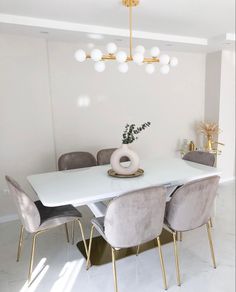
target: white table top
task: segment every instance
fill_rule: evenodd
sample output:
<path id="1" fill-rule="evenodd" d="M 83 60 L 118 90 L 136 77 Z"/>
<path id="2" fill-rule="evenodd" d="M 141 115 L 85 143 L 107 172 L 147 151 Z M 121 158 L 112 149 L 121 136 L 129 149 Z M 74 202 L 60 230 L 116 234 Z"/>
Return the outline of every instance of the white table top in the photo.
<path id="1" fill-rule="evenodd" d="M 145 172 L 143 176 L 135 178 L 115 178 L 108 176 L 107 172 L 111 165 L 99 166 L 73 170 L 61 171 L 32 175 L 28 177 L 28 180 L 42 202 L 46 206 L 58 206 L 67 204 L 71 204 L 75 206 L 84 205 L 109 199 L 122 194 L 128 191 L 135 190 L 151 186 L 163 185 L 174 186 L 182 184 L 192 180 L 216 175 L 220 175 L 220 171 L 215 168 L 202 165 L 180 159 L 159 159 L 145 160 L 140 163 Z"/>

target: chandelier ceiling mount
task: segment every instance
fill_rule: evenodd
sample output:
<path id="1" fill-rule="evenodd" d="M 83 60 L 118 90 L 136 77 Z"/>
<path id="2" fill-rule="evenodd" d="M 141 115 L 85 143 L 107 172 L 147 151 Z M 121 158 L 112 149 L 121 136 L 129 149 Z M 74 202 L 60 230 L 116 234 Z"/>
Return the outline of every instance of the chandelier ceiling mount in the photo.
<path id="1" fill-rule="evenodd" d="M 130 0 L 132 1 L 128 0 L 122 0 L 122 4 L 127 7 L 131 7 L 130 6 L 134 7 L 138 5 L 139 5 L 139 0 Z"/>

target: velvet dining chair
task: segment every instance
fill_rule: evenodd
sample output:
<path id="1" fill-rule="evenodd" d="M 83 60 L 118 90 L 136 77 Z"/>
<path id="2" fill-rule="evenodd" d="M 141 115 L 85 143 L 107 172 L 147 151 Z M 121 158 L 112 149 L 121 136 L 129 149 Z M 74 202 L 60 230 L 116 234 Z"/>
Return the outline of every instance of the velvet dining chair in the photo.
<path id="1" fill-rule="evenodd" d="M 97 154 L 97 164 L 100 165 L 105 165 L 110 164 L 110 160 L 112 155 L 115 150 L 117 150 L 117 148 L 110 148 L 108 149 L 104 149 L 100 150 Z M 122 157 L 121 162 L 125 162 L 130 160 L 126 157 Z"/>
<path id="2" fill-rule="evenodd" d="M 189 161 L 204 165 L 212 167 L 215 165 L 215 156 L 214 154 L 209 152 L 201 151 L 195 150 L 197 151 L 191 151 L 187 153 L 183 156 L 183 160 Z M 210 223 L 211 227 L 213 227 L 212 216 L 210 219 Z M 182 234 L 180 231 L 179 236 L 181 242 L 182 240 Z M 212 213 L 214 213 L 213 211 Z"/>
<path id="3" fill-rule="evenodd" d="M 83 229 L 80 219 L 82 216 L 80 212 L 75 208 L 71 205 L 67 205 L 55 207 L 47 207 L 43 205 L 41 201 L 33 201 L 25 192 L 21 187 L 12 177 L 6 176 L 6 180 L 11 194 L 16 206 L 21 223 L 21 228 L 18 247 L 17 256 L 17 262 L 19 261 L 23 244 L 24 230 L 33 235 L 31 252 L 29 270 L 28 277 L 28 281 L 30 284 L 33 269 L 35 250 L 36 242 L 36 238 L 42 233 L 49 231 L 53 228 L 63 225 L 65 226 L 66 236 L 68 243 L 69 241 L 69 235 L 68 230 L 67 223 L 72 222 L 78 222 L 82 236 L 83 242 L 87 254 L 87 246 L 85 240 Z"/>
<path id="4" fill-rule="evenodd" d="M 183 160 L 194 162 L 208 166 L 209 166 L 213 167 L 215 164 L 215 155 L 212 153 L 201 151 L 190 151 L 183 156 Z"/>
<path id="5" fill-rule="evenodd" d="M 58 168 L 60 171 L 65 170 L 76 169 L 89 167 L 96 166 L 97 164 L 95 157 L 90 153 L 89 152 L 85 152 L 79 151 L 81 152 L 74 152 L 66 153 L 61 155 L 58 161 Z"/>
<path id="6" fill-rule="evenodd" d="M 180 287 L 181 284 L 179 262 L 178 250 L 176 240 L 176 236 L 177 232 L 184 232 L 196 229 L 205 225 L 206 225 L 207 229 L 212 259 L 214 268 L 216 268 L 216 264 L 213 245 L 211 233 L 210 221 L 212 209 L 217 192 L 220 177 L 216 176 L 206 178 L 190 182 L 185 184 L 176 190 L 173 195 L 170 201 L 166 204 L 165 220 L 165 224 L 168 229 L 172 233 L 174 242 L 174 248 L 176 268 L 177 278 L 177 282 Z"/>
<path id="7" fill-rule="evenodd" d="M 87 270 L 89 267 L 94 229 L 96 229 L 104 239 L 111 246 L 113 271 L 115 292 L 118 292 L 118 288 L 116 266 L 116 251 L 123 248 L 135 247 L 150 241 L 156 239 L 158 246 L 164 285 L 165 289 L 167 289 L 167 284 L 166 275 L 161 246 L 160 239 L 159 237 L 162 231 L 166 201 L 166 191 L 164 187 L 152 187 L 143 189 L 135 191 L 129 192 L 113 199 L 108 205 L 106 213 L 104 217 L 93 219 L 89 245 L 87 264 Z"/>
<path id="8" fill-rule="evenodd" d="M 94 156 L 90 153 L 89 152 L 77 151 L 78 152 L 73 152 L 65 153 L 60 156 L 58 160 L 58 170 L 61 171 L 76 169 L 86 168 L 88 167 L 92 167 L 97 165 L 97 162 Z M 74 244 L 74 228 L 75 224 L 73 221 L 72 226 L 72 244 Z"/>

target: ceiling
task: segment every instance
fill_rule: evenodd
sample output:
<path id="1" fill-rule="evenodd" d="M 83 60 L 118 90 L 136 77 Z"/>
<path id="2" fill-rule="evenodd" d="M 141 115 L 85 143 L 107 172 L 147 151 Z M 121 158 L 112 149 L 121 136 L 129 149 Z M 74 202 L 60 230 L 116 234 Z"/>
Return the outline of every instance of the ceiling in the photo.
<path id="1" fill-rule="evenodd" d="M 26 0 L 22 1 L 16 0 L 0 0 L 0 30 L 4 32 L 13 31 L 22 33 L 25 32 L 38 32 L 46 29 L 51 35 L 61 35 L 72 35 L 77 32 L 81 34 L 81 39 L 84 33 L 89 33 L 94 32 L 117 37 L 128 37 L 128 11 L 125 7 L 121 5 L 121 0 Z M 234 41 L 235 21 L 235 0 L 140 0 L 140 5 L 134 9 L 133 21 L 135 30 L 138 31 L 136 37 L 163 41 L 200 46 L 207 46 L 208 40 Z M 231 33 L 231 38 L 227 40 L 226 33 Z M 108 35 L 106 28 L 110 28 Z M 90 25 L 84 27 L 83 24 Z"/>

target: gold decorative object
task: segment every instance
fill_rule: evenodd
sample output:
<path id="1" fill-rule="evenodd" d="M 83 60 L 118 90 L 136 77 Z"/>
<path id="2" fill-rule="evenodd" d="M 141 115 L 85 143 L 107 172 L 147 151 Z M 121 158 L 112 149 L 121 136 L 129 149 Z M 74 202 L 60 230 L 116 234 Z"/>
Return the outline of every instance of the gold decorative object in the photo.
<path id="1" fill-rule="evenodd" d="M 215 145 L 223 145 L 224 147 L 224 144 L 213 139 L 217 139 L 218 134 L 222 131 L 221 130 L 218 125 L 217 123 L 213 123 L 201 122 L 199 126 L 199 132 L 203 134 L 206 137 L 207 141 L 206 145 L 205 146 L 205 150 L 209 152 L 217 154 L 221 154 L 221 151 L 217 149 L 217 146 Z"/>
<path id="2" fill-rule="evenodd" d="M 144 174 L 144 170 L 143 169 L 139 169 L 133 174 L 128 175 L 118 174 L 112 169 L 111 169 L 109 170 L 108 171 L 108 175 L 113 177 L 122 178 L 131 178 L 138 177 Z"/>
<path id="3" fill-rule="evenodd" d="M 79 62 L 83 62 L 86 60 L 91 59 L 95 61 L 94 68 L 97 72 L 104 72 L 106 65 L 106 61 L 115 61 L 119 62 L 118 69 L 121 73 L 126 73 L 129 69 L 128 62 L 133 62 L 139 65 L 146 64 L 146 68 L 145 69 L 148 74 L 153 74 L 156 69 L 154 64 L 161 63 L 160 72 L 163 74 L 168 74 L 170 70 L 170 67 L 176 67 L 178 64 L 178 59 L 175 57 L 170 58 L 168 55 L 164 54 L 159 57 L 160 53 L 160 49 L 156 46 L 150 49 L 150 57 L 144 57 L 145 49 L 143 46 L 139 45 L 133 51 L 133 23 L 132 19 L 133 15 L 133 8 L 139 5 L 140 0 L 121 0 L 122 4 L 129 9 L 129 55 L 124 51 L 118 51 L 117 45 L 114 43 L 107 43 L 107 53 L 105 54 L 99 49 L 93 49 L 88 55 L 85 51 L 80 49 L 75 52 L 75 59 Z"/>
<path id="4" fill-rule="evenodd" d="M 189 151 L 194 151 L 195 149 L 195 145 L 193 141 L 191 141 L 189 145 Z"/>

